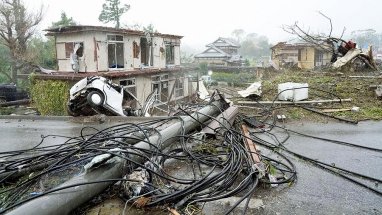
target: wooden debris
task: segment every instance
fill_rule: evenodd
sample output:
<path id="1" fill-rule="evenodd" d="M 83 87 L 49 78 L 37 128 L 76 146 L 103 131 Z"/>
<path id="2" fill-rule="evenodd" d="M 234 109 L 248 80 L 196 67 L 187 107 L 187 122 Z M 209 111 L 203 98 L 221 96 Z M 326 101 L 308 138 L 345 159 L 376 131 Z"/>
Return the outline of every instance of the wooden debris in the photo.
<path id="1" fill-rule="evenodd" d="M 24 99 L 22 100 L 18 100 L 12 101 L 1 103 L 0 102 L 0 107 L 6 107 L 20 105 L 25 105 L 30 103 L 30 99 Z"/>
<path id="2" fill-rule="evenodd" d="M 336 108 L 338 109 L 326 109 L 320 110 L 324 113 L 331 113 L 338 112 L 351 111 L 351 108 L 338 108 L 340 109 Z"/>
<path id="3" fill-rule="evenodd" d="M 251 154 L 251 156 L 254 162 L 254 164 L 257 164 L 261 162 L 261 160 L 258 152 L 255 145 L 251 139 L 249 138 L 250 136 L 247 126 L 244 124 L 242 124 L 242 130 L 245 137 L 245 145 L 248 150 Z"/>
<path id="4" fill-rule="evenodd" d="M 350 102 L 353 100 L 350 98 L 346 99 L 339 99 L 325 100 L 321 100 L 303 101 L 295 101 L 297 102 L 289 101 L 252 101 L 238 101 L 239 104 L 249 104 L 247 105 L 254 104 L 307 104 L 322 103 L 326 103 L 343 102 Z"/>
<path id="5" fill-rule="evenodd" d="M 168 207 L 167 210 L 173 215 L 180 215 L 176 210 Z"/>

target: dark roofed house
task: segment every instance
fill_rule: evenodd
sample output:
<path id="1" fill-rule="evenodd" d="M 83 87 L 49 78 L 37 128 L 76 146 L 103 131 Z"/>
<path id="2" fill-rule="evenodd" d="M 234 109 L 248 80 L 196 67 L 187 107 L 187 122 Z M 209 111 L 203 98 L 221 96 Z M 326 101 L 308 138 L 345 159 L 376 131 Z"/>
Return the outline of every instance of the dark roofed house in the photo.
<path id="1" fill-rule="evenodd" d="M 195 62 L 200 63 L 204 62 L 209 65 L 226 66 L 241 66 L 245 60 L 237 53 L 240 46 L 237 42 L 232 39 L 219 37 L 216 41 L 205 46 L 208 48 L 203 52 L 195 56 Z"/>

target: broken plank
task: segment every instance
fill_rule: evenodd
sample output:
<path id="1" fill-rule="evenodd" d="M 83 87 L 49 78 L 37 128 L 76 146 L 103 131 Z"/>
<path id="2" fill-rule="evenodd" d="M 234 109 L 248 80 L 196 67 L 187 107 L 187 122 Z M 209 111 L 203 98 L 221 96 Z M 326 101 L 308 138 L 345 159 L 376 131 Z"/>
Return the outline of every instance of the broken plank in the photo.
<path id="1" fill-rule="evenodd" d="M 350 102 L 353 100 L 350 98 L 346 99 L 340 99 L 322 100 L 302 101 L 295 101 L 297 102 L 289 101 L 257 101 L 259 102 L 253 101 L 238 101 L 239 104 L 249 104 L 247 105 L 254 104 L 306 104 L 321 103 L 325 103 L 342 102 Z"/>
<path id="2" fill-rule="evenodd" d="M 347 111 L 351 111 L 351 108 L 343 108 L 341 109 L 325 109 L 321 110 L 321 112 L 326 113 L 341 112 Z"/>
<path id="3" fill-rule="evenodd" d="M 168 207 L 167 210 L 173 215 L 180 215 L 176 210 Z"/>
<path id="4" fill-rule="evenodd" d="M 347 76 L 350 78 L 354 78 L 369 79 L 374 79 L 372 78 L 378 79 L 382 79 L 382 76 Z"/>
<path id="5" fill-rule="evenodd" d="M 6 107 L 20 105 L 25 105 L 30 103 L 30 99 L 24 99 L 22 100 L 18 100 L 12 101 L 1 103 L 0 102 L 0 107 Z"/>
<path id="6" fill-rule="evenodd" d="M 242 124 L 242 128 L 243 134 L 245 138 L 244 137 L 246 147 L 250 153 L 252 158 L 254 162 L 254 164 L 259 164 L 261 161 L 260 157 L 255 145 L 251 139 L 249 138 L 250 136 L 247 126 L 244 124 Z"/>

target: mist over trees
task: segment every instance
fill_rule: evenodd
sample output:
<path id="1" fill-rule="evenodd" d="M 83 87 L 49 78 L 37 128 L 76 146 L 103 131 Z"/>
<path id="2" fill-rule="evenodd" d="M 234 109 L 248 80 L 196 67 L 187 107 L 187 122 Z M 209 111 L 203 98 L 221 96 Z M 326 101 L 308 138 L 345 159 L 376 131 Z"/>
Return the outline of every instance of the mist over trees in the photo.
<path id="1" fill-rule="evenodd" d="M 382 49 L 382 33 L 377 33 L 376 30 L 372 29 L 363 29 L 365 30 L 360 30 L 352 31 L 350 35 L 350 39 L 357 43 L 357 46 L 362 49 L 367 49 L 369 45 L 372 45 L 374 50 L 381 49 Z"/>
<path id="2" fill-rule="evenodd" d="M 233 38 L 237 41 L 238 41 L 241 46 L 239 50 L 239 54 L 248 59 L 259 59 L 262 57 L 266 56 L 270 56 L 270 51 L 271 43 L 270 45 L 269 40 L 266 36 L 260 35 L 256 33 L 248 33 L 247 35 L 243 29 L 235 29 L 232 33 Z"/>

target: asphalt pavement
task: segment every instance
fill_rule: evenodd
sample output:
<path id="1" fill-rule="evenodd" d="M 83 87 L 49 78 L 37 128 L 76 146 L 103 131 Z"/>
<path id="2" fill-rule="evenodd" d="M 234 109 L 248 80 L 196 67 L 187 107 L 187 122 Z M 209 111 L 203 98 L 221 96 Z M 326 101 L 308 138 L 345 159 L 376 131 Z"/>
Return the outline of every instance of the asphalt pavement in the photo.
<path id="1" fill-rule="evenodd" d="M 317 167 L 288 153 L 287 155 L 296 166 L 298 179 L 295 183 L 274 188 L 260 186 L 258 191 L 252 198 L 249 214 L 378 214 L 382 214 L 382 196 L 327 171 Z M 81 131 L 85 132 L 94 132 L 94 129 L 102 129 L 115 124 L 126 122 L 138 122 L 143 120 L 138 118 L 134 120 L 129 119 L 101 120 L 96 118 L 76 120 L 72 118 L 32 118 L 0 118 L 0 152 L 32 148 L 40 143 L 42 135 L 79 136 Z M 333 165 L 376 178 L 382 179 L 382 153 L 373 151 L 336 144 L 297 135 L 291 134 L 285 145 L 288 149 L 312 158 L 329 163 Z M 357 126 L 333 121 L 328 123 L 296 122 L 284 124 L 287 128 L 311 135 L 350 142 L 359 145 L 382 149 L 382 121 L 370 121 L 360 122 Z M 203 206 L 205 214 L 222 214 L 236 199 L 231 198 L 223 201 L 209 203 Z M 281 129 L 274 129 L 273 131 L 279 139 L 287 138 L 287 133 Z M 382 184 L 369 181 L 369 185 L 382 192 Z M 60 143 L 60 137 L 49 139 L 46 145 Z M 259 137 L 269 140 L 274 140 L 272 136 L 263 134 Z M 130 210 L 131 214 L 140 214 Z M 240 207 L 235 213 L 240 213 Z"/>

